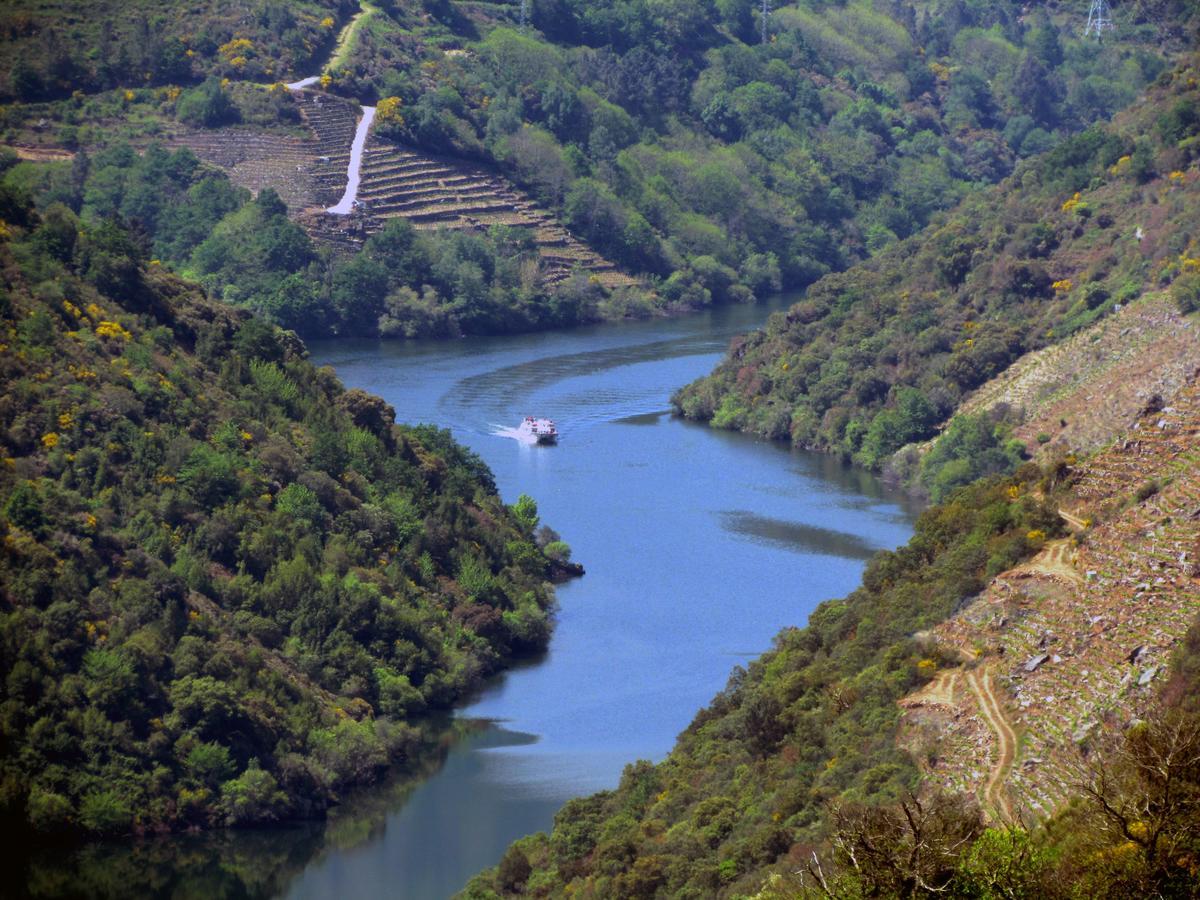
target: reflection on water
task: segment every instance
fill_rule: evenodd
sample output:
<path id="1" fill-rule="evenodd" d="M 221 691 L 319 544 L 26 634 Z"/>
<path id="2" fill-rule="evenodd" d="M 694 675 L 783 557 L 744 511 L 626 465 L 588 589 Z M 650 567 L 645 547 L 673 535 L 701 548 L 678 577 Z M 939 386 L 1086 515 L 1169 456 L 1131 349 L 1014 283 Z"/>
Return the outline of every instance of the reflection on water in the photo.
<path id="1" fill-rule="evenodd" d="M 806 553 L 819 553 L 866 561 L 881 548 L 856 535 L 798 522 L 792 522 L 759 515 L 746 511 L 726 511 L 719 514 L 723 528 L 728 531 L 777 546 L 783 549 Z"/>
<path id="2" fill-rule="evenodd" d="M 444 719 L 425 723 L 426 735 L 418 766 L 348 795 L 341 805 L 333 807 L 325 820 L 299 822 L 277 827 L 147 838 L 134 841 L 96 841 L 82 846 L 42 847 L 14 856 L 25 868 L 23 879 L 6 873 L 0 885 L 0 897 L 57 898 L 92 898 L 110 900 L 138 897 L 256 900 L 281 896 L 308 866 L 380 839 L 386 833 L 388 816 L 406 803 L 417 789 L 445 765 L 450 749 L 457 745 L 500 746 L 537 740 L 532 736 L 499 732 L 481 720 Z"/>
<path id="3" fill-rule="evenodd" d="M 759 324 L 783 299 L 759 307 L 729 307 L 693 317 L 544 334 L 430 343 L 332 342 L 311 347 L 315 361 L 335 366 L 343 383 L 379 394 L 396 407 L 399 421 L 436 423 L 485 459 L 508 503 L 524 492 L 536 498 L 541 520 L 560 532 L 589 574 L 558 589 L 559 611 L 554 638 L 544 658 L 494 679 L 461 714 L 489 724 L 460 723 L 434 774 L 418 784 L 403 781 L 364 791 L 337 811 L 329 825 L 280 828 L 169 843 L 169 852 L 131 846 L 96 853 L 119 873 L 104 876 L 140 895 L 182 896 L 445 899 L 482 868 L 496 864 L 511 840 L 551 826 L 555 812 L 571 797 L 613 787 L 627 762 L 662 758 L 691 718 L 724 686 L 733 665 L 768 648 L 780 627 L 803 624 L 818 602 L 853 590 L 871 549 L 898 546 L 908 538 L 913 510 L 869 475 L 831 459 L 680 420 L 666 413 L 673 390 L 713 369 L 731 336 Z M 497 436 L 527 415 L 553 417 L 563 437 L 557 448 L 535 447 Z M 95 885 L 104 879 L 74 865 L 76 877 Z M 33 880 L 60 877 L 49 860 Z"/>
<path id="4" fill-rule="evenodd" d="M 664 416 L 671 415 L 671 409 L 658 411 L 621 417 L 613 420 L 613 424 L 630 425 L 654 425 L 659 423 Z"/>

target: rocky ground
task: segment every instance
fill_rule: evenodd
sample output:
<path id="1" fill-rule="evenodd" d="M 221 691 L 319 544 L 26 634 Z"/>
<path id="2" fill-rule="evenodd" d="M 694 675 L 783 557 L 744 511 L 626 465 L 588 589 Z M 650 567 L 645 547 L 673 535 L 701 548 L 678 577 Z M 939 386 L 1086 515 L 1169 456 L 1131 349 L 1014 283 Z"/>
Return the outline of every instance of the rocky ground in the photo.
<path id="1" fill-rule="evenodd" d="M 995 817 L 1044 817 L 1065 799 L 1091 741 L 1104 729 L 1121 727 L 1138 716 L 1164 674 L 1170 651 L 1200 612 L 1200 374 L 1189 352 L 1155 362 L 1159 388 L 1127 431 L 1104 451 L 1077 465 L 1070 498 L 1060 511 L 1073 536 L 1046 543 L 1041 553 L 1027 564 L 1002 574 L 933 635 L 946 656 L 963 659 L 962 665 L 941 671 L 925 689 L 906 698 L 902 743 L 916 752 L 928 775 L 949 788 L 974 792 Z M 1118 367 L 1132 365 L 1128 357 L 1112 366 L 1094 366 L 1090 377 L 1080 376 L 1065 392 L 1080 397 L 1101 397 Z M 1151 302 L 1108 330 L 1117 334 L 1149 316 L 1167 314 Z M 1025 384 L 1032 383 L 1036 364 L 1025 369 Z M 1138 395 L 1131 381 L 1123 404 Z M 1174 373 L 1192 366 L 1186 379 Z M 1022 384 L 1020 373 L 1008 386 Z M 1191 336 L 1191 322 L 1180 331 Z"/>

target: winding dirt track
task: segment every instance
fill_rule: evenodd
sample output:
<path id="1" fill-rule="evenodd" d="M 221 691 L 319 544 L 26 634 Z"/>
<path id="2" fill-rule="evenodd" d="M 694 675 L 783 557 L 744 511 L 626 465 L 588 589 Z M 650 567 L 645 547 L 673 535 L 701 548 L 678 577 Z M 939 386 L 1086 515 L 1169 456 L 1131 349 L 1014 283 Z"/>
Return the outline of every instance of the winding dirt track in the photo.
<path id="1" fill-rule="evenodd" d="M 1084 580 L 1073 564 L 1071 541 L 1067 539 L 1048 541 L 1042 551 L 1025 565 L 1018 567 L 1018 571 L 1022 570 L 1064 580 L 1076 584 L 1083 584 Z"/>
<path id="2" fill-rule="evenodd" d="M 1077 531 L 1085 531 L 1088 526 L 1086 522 L 1065 509 L 1060 507 L 1057 511 L 1059 516 L 1070 526 Z"/>
<path id="3" fill-rule="evenodd" d="M 1006 821 L 1013 822 L 1013 815 L 1005 787 L 1006 780 L 1015 758 L 1017 738 L 993 690 L 990 669 L 969 671 L 966 679 L 977 700 L 984 719 L 997 738 L 997 758 L 984 789 L 984 802 L 992 807 L 997 815 Z"/>

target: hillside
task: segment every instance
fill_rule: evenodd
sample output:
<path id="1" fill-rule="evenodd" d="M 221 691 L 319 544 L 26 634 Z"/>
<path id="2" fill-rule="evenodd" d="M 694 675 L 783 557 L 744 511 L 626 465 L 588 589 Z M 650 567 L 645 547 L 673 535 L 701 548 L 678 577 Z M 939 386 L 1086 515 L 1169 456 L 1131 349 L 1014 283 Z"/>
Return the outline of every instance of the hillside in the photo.
<path id="1" fill-rule="evenodd" d="M 1066 519 L 1078 533 L 1050 543 L 1025 566 L 1003 574 L 952 618 L 933 630 L 940 652 L 948 659 L 967 659 L 967 667 L 943 669 L 925 693 L 904 700 L 911 732 L 906 740 L 917 758 L 934 761 L 927 769 L 933 780 L 955 790 L 974 790 L 986 783 L 983 799 L 1005 818 L 1036 821 L 1063 807 L 1073 797 L 1081 756 L 1103 725 L 1119 725 L 1146 714 L 1158 684 L 1166 678 L 1171 651 L 1200 613 L 1200 370 L 1198 365 L 1182 387 L 1155 403 L 1117 443 L 1063 476 L 1073 483 L 1062 501 Z M 979 704 L 988 693 L 991 713 L 982 715 Z"/>
<path id="2" fill-rule="evenodd" d="M 0 721 L 0 808 L 8 834 L 81 830 L 108 833 L 254 823 L 320 812 L 348 786 L 373 779 L 420 747 L 422 713 L 445 708 L 513 658 L 546 646 L 552 565 L 535 544 L 536 506 L 527 499 L 505 508 L 483 463 L 437 428 L 396 426 L 394 409 L 361 391 L 345 391 L 330 370 L 313 368 L 295 337 L 215 301 L 146 258 L 134 237 L 110 224 L 80 221 L 61 204 L 38 215 L 19 192 L 0 192 L 2 289 L 0 527 L 0 665 L 5 686 Z"/>
<path id="3" fill-rule="evenodd" d="M 1025 354 L 1055 345 L 1154 290 L 1171 284 L 1183 311 L 1190 310 L 1200 195 L 1198 94 L 1195 69 L 1186 68 L 1161 81 L 1142 102 L 1107 126 L 1097 126 L 1024 164 L 998 188 L 971 197 L 924 232 L 859 267 L 813 285 L 799 304 L 772 319 L 765 329 L 735 342 L 728 357 L 712 375 L 680 391 L 673 402 L 684 415 L 817 449 L 843 453 L 868 466 L 881 467 L 903 445 L 931 437 L 956 412 L 982 408 L 970 395 Z M 1124 403 L 1115 426 L 1127 426 L 1140 407 Z M 1026 405 L 1026 394 L 1009 393 L 1004 399 L 1016 406 Z M 1053 440 L 1069 422 L 1043 429 Z"/>
<path id="4" fill-rule="evenodd" d="M 1200 720 L 1194 713 L 1200 622 L 1200 371 L 1194 371 L 1162 407 L 1147 411 L 1115 445 L 1087 460 L 1023 466 L 1014 476 L 978 481 L 923 514 L 908 546 L 873 558 L 856 593 L 818 606 L 806 627 L 787 630 L 696 717 L 663 763 L 629 765 L 617 789 L 566 804 L 551 831 L 514 843 L 498 867 L 474 879 L 463 896 L 702 897 L 1018 896 L 1024 897 L 1195 896 L 1195 860 L 1199 858 Z M 928 893 L 911 890 L 919 878 Z"/>
<path id="5" fill-rule="evenodd" d="M 7 63 L 0 72 L 0 97 L 25 103 L 108 89 L 187 84 L 206 75 L 271 82 L 315 68 L 332 48 L 339 29 L 357 7 L 351 0 L 301 0 L 284 4 L 251 5 L 230 0 L 208 0 L 183 5 L 162 0 L 105 0 L 83 4 L 69 0 L 12 0 L 0 12 L 0 55 Z"/>
<path id="6" fill-rule="evenodd" d="M 1130 427 L 1147 407 L 1174 396 L 1200 366 L 1200 324 L 1194 316 L 1185 315 L 1169 291 L 1144 294 L 1095 324 L 1058 343 L 1026 355 L 991 381 L 970 394 L 956 412 L 967 417 L 1000 407 L 1022 410 L 1021 421 L 1011 431 L 1029 453 L 1053 454 L 1073 451 L 1089 454 L 1109 444 L 1116 434 Z"/>
<path id="7" fill-rule="evenodd" d="M 391 287 L 407 292 L 345 316 L 333 295 L 315 297 L 318 313 L 279 322 L 348 334 L 413 335 L 544 328 L 608 318 L 690 310 L 801 286 L 881 252 L 918 231 L 939 211 L 1010 173 L 1017 162 L 1127 105 L 1190 47 L 1197 9 L 1182 0 L 1161 0 L 1119 8 L 1120 41 L 1082 41 L 1076 5 L 1051 2 L 1029 11 L 1016 2 L 798 3 L 773 10 L 763 33 L 754 2 L 631 3 L 603 14 L 576 2 L 531 3 L 531 22 L 520 30 L 518 4 L 387 2 L 352 11 L 342 3 L 317 22 L 318 4 L 233 15 L 215 0 L 199 3 L 185 20 L 222 18 L 223 45 L 188 46 L 187 67 L 169 72 L 153 69 L 118 86 L 85 66 L 62 84 L 86 83 L 67 100 L 45 91 L 0 109 L 4 139 L 28 154 L 109 149 L 120 140 L 185 144 L 253 191 L 272 187 L 318 244 L 357 249 L 385 218 L 405 217 L 461 267 L 478 255 L 491 263 L 430 285 L 414 280 Z M 354 117 L 337 96 L 370 102 L 385 111 L 374 126 L 363 214 L 348 221 L 319 214 L 340 185 Z M 51 18 L 55 4 L 29 2 L 25 27 L 9 31 L 10 45 L 30 60 L 55 29 L 68 29 L 78 47 L 102 47 L 107 31 L 86 17 Z M 295 74 L 326 74 L 298 106 L 281 83 Z M 267 316 L 278 316 L 277 302 L 234 296 Z M 139 28 L 114 9 L 112 32 L 121 35 Z M 59 77 L 49 69 L 32 73 L 41 84 Z M 478 238 L 465 253 L 461 235 Z"/>

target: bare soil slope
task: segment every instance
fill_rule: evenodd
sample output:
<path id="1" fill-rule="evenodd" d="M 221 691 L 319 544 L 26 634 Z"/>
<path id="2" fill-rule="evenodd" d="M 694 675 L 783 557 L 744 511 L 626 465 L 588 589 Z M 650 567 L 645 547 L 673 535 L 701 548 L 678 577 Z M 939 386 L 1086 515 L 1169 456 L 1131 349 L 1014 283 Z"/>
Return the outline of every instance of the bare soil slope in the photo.
<path id="1" fill-rule="evenodd" d="M 1062 510 L 1069 527 L 1085 529 L 1065 541 L 1049 541 L 1039 557 L 994 579 L 983 593 L 933 632 L 940 647 L 964 661 L 962 669 L 940 673 L 932 684 L 901 702 L 906 711 L 901 743 L 916 751 L 930 776 L 950 788 L 973 791 L 997 817 L 1045 816 L 1068 797 L 1081 752 L 1102 722 L 1123 723 L 1137 716 L 1164 674 L 1168 654 L 1200 611 L 1200 376 L 1194 369 L 1182 386 L 1142 413 L 1125 436 L 1075 470 L 1071 502 Z M 1098 391 L 1097 383 L 1080 383 L 1077 391 Z"/>

